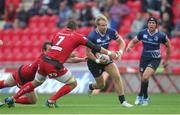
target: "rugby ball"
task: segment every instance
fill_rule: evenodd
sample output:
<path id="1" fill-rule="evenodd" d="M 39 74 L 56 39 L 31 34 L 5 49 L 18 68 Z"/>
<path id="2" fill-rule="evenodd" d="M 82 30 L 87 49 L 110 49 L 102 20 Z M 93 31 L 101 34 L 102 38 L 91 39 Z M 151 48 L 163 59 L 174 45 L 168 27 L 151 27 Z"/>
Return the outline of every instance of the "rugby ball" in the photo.
<path id="1" fill-rule="evenodd" d="M 105 63 L 105 64 L 110 62 L 110 57 L 107 55 L 103 54 L 99 54 L 98 57 L 98 59 L 104 61 Z"/>

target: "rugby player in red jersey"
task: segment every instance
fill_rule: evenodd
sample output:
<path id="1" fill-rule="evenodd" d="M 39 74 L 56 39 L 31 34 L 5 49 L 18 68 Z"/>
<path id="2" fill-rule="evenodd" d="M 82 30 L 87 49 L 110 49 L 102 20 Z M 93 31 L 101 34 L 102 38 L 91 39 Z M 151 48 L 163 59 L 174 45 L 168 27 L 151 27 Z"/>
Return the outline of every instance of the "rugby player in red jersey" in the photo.
<path id="1" fill-rule="evenodd" d="M 20 88 L 23 85 L 28 82 L 33 80 L 35 76 L 35 74 L 38 68 L 38 57 L 34 62 L 30 64 L 26 64 L 19 67 L 18 70 L 17 70 L 8 76 L 7 79 L 3 80 L 0 80 L 0 89 L 7 87 L 9 87 L 16 86 Z M 35 104 L 37 100 L 37 96 L 35 92 L 34 91 L 34 90 L 20 97 L 15 101 L 16 103 L 27 104 Z M 52 44 L 51 42 L 45 42 L 43 45 L 42 49 L 43 53 L 47 53 L 45 52 L 50 49 Z"/>
<path id="2" fill-rule="evenodd" d="M 5 99 L 5 103 L 10 107 L 13 106 L 15 101 L 22 95 L 29 92 L 33 91 L 33 90 L 44 82 L 47 76 L 50 78 L 56 79 L 57 81 L 66 84 L 62 87 L 53 95 L 47 100 L 46 105 L 48 107 L 54 108 L 57 107 L 56 102 L 56 100 L 73 90 L 77 85 L 77 82 L 75 78 L 68 69 L 64 67 L 64 63 L 68 58 L 74 49 L 81 45 L 87 46 L 88 47 L 93 50 L 93 51 L 102 53 L 108 55 L 112 58 L 117 58 L 117 53 L 113 51 L 112 52 L 101 47 L 93 44 L 92 42 L 88 41 L 88 39 L 80 34 L 76 33 L 75 31 L 77 27 L 77 25 L 75 21 L 71 20 L 67 23 L 67 28 L 66 28 L 61 31 L 56 33 L 53 38 L 52 41 L 52 45 L 51 49 L 47 51 L 45 55 L 42 55 L 38 63 L 38 71 L 36 72 L 35 79 L 31 82 L 26 83 L 24 86 L 22 86 L 20 90 L 13 96 Z"/>

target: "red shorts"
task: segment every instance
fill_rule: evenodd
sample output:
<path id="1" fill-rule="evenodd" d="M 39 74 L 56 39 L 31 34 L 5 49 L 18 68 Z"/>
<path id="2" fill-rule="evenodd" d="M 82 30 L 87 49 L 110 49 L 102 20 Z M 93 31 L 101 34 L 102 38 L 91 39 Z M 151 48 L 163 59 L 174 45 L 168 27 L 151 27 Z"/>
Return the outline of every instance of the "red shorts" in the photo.
<path id="1" fill-rule="evenodd" d="M 63 75 L 68 71 L 66 67 L 65 69 L 64 65 L 61 69 L 57 70 L 57 68 L 52 64 L 45 61 L 41 58 L 39 61 L 39 64 L 38 73 L 44 76 L 48 76 L 50 78 L 54 78 L 59 77 Z"/>

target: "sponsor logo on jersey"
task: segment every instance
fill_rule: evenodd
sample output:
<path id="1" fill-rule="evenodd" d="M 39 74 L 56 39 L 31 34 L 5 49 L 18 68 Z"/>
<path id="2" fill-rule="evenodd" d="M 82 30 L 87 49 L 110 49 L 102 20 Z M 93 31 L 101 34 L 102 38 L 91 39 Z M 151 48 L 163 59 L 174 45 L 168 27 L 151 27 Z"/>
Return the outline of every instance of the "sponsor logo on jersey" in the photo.
<path id="1" fill-rule="evenodd" d="M 143 38 L 147 39 L 148 37 L 148 35 L 144 34 L 143 33 Z"/>

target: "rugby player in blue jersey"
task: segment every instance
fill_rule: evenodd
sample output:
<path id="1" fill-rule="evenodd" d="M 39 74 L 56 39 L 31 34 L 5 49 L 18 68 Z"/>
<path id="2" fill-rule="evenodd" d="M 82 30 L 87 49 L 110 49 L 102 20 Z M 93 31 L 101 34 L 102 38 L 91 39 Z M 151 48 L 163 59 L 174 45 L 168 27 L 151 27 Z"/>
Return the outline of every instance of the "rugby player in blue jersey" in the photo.
<path id="1" fill-rule="evenodd" d="M 90 71 L 94 77 L 96 81 L 96 83 L 92 84 L 93 83 L 89 84 L 89 88 L 91 91 L 95 89 L 100 89 L 104 88 L 105 84 L 105 82 L 103 78 L 103 72 L 107 72 L 112 79 L 116 91 L 118 95 L 119 100 L 123 107 L 130 107 L 134 106 L 130 104 L 125 100 L 124 91 L 122 79 L 119 72 L 117 65 L 114 63 L 112 59 L 106 60 L 102 60 L 98 58 L 98 54 L 97 54 L 88 48 L 87 47 L 87 52 L 88 62 L 87 60 L 88 67 Z M 103 15 L 99 15 L 95 20 L 96 27 L 93 31 L 89 33 L 88 37 L 88 41 L 89 40 L 95 44 L 100 46 L 106 49 L 108 49 L 109 44 L 111 40 L 116 40 L 116 41 L 120 46 L 120 50 L 115 53 L 117 53 L 117 57 L 114 59 L 120 59 L 123 53 L 123 51 L 125 48 L 125 43 L 123 39 L 116 31 L 112 29 L 107 27 L 108 23 L 108 22 L 107 18 Z"/>
<path id="2" fill-rule="evenodd" d="M 141 77 L 141 88 L 139 94 L 136 98 L 135 103 L 135 105 L 137 105 L 141 104 L 145 106 L 149 104 L 148 89 L 148 80 L 155 72 L 161 61 L 160 44 L 164 44 L 166 47 L 166 57 L 163 63 L 164 67 L 168 65 L 169 57 L 170 59 L 171 47 L 170 42 L 167 36 L 164 32 L 162 32 L 157 29 L 158 23 L 156 18 L 154 17 L 149 17 L 149 20 L 148 18 L 147 23 L 148 27 L 139 32 L 135 38 L 130 41 L 126 49 L 127 52 L 129 52 L 134 45 L 140 41 L 142 41 L 143 45 L 143 48 L 141 57 L 140 62 L 139 69 Z"/>

